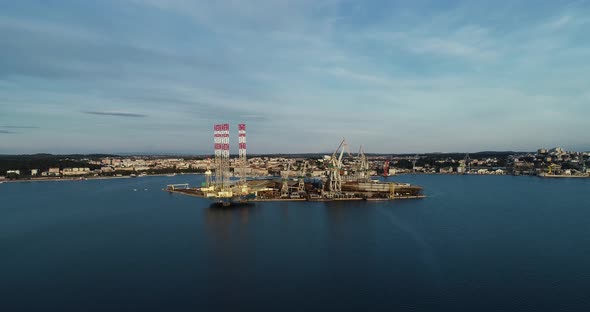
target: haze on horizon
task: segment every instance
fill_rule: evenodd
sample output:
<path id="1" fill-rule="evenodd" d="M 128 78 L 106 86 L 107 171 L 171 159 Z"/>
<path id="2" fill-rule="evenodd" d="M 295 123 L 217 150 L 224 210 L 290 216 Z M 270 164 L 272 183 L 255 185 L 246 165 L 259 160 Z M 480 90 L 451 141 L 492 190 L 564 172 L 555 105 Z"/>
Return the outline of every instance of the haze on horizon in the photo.
<path id="1" fill-rule="evenodd" d="M 119 152 L 207 154 L 211 152 L 213 123 L 229 122 L 232 126 L 232 151 L 237 148 L 237 123 L 244 122 L 248 127 L 248 148 L 251 153 L 292 153 L 332 151 L 345 136 L 353 148 L 361 145 L 370 153 L 469 152 L 488 150 L 532 151 L 540 147 L 561 146 L 569 150 L 590 150 L 588 139 L 590 50 L 590 4 L 586 1 L 354 1 L 335 0 L 189 1 L 178 0 L 26 1 L 4 3 L 0 19 L 0 154 L 35 153 L 112 153 Z"/>

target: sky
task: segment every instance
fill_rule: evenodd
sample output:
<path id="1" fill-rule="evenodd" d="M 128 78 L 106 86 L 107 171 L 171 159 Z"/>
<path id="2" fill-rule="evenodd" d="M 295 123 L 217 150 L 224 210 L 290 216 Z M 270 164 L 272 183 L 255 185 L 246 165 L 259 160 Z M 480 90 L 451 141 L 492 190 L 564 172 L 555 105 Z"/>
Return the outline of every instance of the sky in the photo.
<path id="1" fill-rule="evenodd" d="M 5 1 L 0 12 L 0 154 L 33 153 L 167 153 L 210 154 L 213 149 L 213 124 L 231 123 L 232 153 L 237 151 L 237 123 L 247 123 L 248 153 L 332 152 L 344 136 L 354 152 L 361 144 L 367 153 L 472 152 L 487 150 L 531 151 L 541 147 L 561 146 L 569 150 L 590 150 L 590 1 L 447 1 L 255 0 L 201 1 L 173 0 L 29 1 Z"/>

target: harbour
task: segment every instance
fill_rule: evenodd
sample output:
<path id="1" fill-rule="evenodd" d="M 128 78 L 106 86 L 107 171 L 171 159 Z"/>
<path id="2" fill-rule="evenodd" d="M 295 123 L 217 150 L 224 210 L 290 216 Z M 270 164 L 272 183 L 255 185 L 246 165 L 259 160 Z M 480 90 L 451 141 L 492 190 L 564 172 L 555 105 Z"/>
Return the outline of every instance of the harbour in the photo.
<path id="1" fill-rule="evenodd" d="M 214 129 L 215 157 L 212 164 L 213 170 L 208 166 L 205 173 L 206 179 L 199 188 L 188 184 L 174 185 L 167 185 L 165 190 L 169 192 L 206 198 L 220 205 L 225 206 L 263 201 L 349 201 L 366 200 L 370 201 L 404 199 L 420 199 L 425 198 L 422 192 L 422 187 L 405 183 L 383 181 L 372 179 L 369 168 L 369 162 L 361 146 L 356 156 L 351 153 L 347 142 L 344 138 L 331 155 L 325 155 L 319 162 L 323 163 L 324 169 L 319 176 L 312 177 L 309 169 L 309 160 L 304 160 L 296 164 L 292 160 L 284 163 L 280 178 L 252 179 L 246 174 L 249 165 L 246 155 L 246 124 L 238 124 L 239 155 L 233 160 L 235 169 L 231 172 L 231 162 L 229 150 L 230 124 L 215 124 Z M 383 168 L 383 177 L 389 177 L 389 161 L 385 161 Z"/>

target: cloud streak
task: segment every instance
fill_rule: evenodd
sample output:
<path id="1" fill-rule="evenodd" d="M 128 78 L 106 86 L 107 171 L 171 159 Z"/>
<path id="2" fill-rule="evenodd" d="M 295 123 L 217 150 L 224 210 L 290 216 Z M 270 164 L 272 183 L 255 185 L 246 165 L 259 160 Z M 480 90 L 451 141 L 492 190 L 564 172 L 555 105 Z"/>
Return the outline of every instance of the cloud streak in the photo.
<path id="1" fill-rule="evenodd" d="M 104 116 L 128 117 L 135 118 L 140 118 L 147 117 L 147 115 L 143 114 L 135 113 L 123 112 L 119 112 L 99 111 L 85 111 L 84 113 L 86 114 Z"/>
<path id="2" fill-rule="evenodd" d="M 265 116 L 259 115 L 241 115 L 240 118 L 248 120 L 266 120 L 267 118 Z"/>
<path id="3" fill-rule="evenodd" d="M 35 126 L 16 126 L 9 125 L 5 126 L 0 126 L 0 128 L 11 129 L 38 129 L 41 127 Z"/>

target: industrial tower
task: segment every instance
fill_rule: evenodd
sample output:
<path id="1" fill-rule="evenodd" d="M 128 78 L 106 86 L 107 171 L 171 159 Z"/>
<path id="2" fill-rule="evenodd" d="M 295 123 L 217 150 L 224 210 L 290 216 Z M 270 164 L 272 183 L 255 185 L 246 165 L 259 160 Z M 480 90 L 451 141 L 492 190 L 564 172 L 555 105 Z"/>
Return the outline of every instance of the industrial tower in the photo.
<path id="1" fill-rule="evenodd" d="M 214 127 L 214 137 L 215 159 L 215 182 L 214 186 L 216 191 L 228 194 L 230 186 L 230 174 L 229 167 L 230 169 L 229 154 L 229 124 L 216 124 Z"/>
<path id="2" fill-rule="evenodd" d="M 239 155 L 239 160 L 238 164 L 239 166 L 240 184 L 243 186 L 246 182 L 246 169 L 247 165 L 246 148 L 246 124 L 238 124 L 238 133 Z"/>

